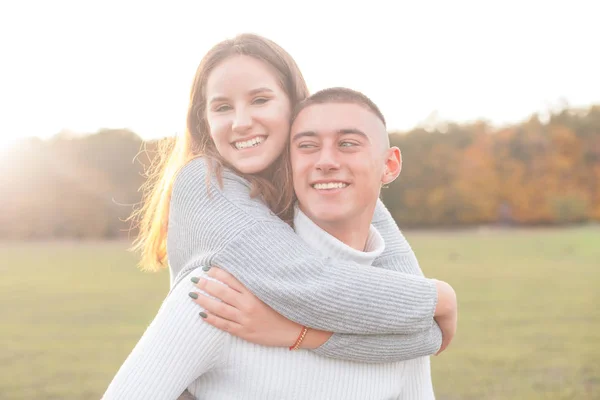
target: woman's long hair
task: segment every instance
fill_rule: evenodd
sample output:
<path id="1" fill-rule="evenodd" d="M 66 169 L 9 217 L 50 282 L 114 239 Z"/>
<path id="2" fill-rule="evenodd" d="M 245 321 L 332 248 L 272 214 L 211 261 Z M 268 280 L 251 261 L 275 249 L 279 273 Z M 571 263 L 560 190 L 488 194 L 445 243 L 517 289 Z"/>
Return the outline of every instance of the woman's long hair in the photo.
<path id="1" fill-rule="evenodd" d="M 133 212 L 129 219 L 136 221 L 139 232 L 132 249 L 139 252 L 141 256 L 139 265 L 143 270 L 156 271 L 166 266 L 167 259 L 166 242 L 170 200 L 173 182 L 178 172 L 187 162 L 197 157 L 205 157 L 210 173 L 216 174 L 218 182 L 222 184 L 222 168 L 230 168 L 251 183 L 251 197 L 260 196 L 273 212 L 288 223 L 292 223 L 294 194 L 288 148 L 284 151 L 268 169 L 267 173 L 260 175 L 242 174 L 225 161 L 218 152 L 211 136 L 206 118 L 206 82 L 212 70 L 230 56 L 241 55 L 253 57 L 271 66 L 276 72 L 282 88 L 288 96 L 292 109 L 301 101 L 308 97 L 308 87 L 297 65 L 291 56 L 277 44 L 266 38 L 253 34 L 243 34 L 231 39 L 220 42 L 207 53 L 198 66 L 191 90 L 187 116 L 187 125 L 184 135 L 174 140 L 166 140 L 160 143 L 157 153 L 146 174 L 147 178 L 142 186 L 143 196 L 141 207 Z"/>

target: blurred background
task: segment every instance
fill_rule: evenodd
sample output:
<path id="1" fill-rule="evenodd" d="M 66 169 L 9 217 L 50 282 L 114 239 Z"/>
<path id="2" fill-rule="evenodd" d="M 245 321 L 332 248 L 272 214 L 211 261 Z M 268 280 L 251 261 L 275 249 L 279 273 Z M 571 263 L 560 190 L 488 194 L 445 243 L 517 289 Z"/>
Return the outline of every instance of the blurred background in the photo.
<path id="1" fill-rule="evenodd" d="M 600 225 L 600 75 L 598 5 L 593 0 L 564 2 L 523 1 L 317 2 L 206 2 L 60 1 L 9 1 L 0 3 L 0 272 L 0 399 L 98 399 L 153 317 L 168 289 L 168 272 L 146 273 L 136 269 L 137 255 L 128 250 L 136 233 L 128 217 L 141 200 L 140 186 L 158 142 L 173 140 L 183 129 L 191 81 L 200 58 L 216 42 L 243 32 L 261 33 L 282 45 L 296 59 L 312 91 L 331 86 L 346 86 L 362 91 L 378 104 L 387 118 L 391 141 L 403 151 L 403 169 L 399 179 L 383 191 L 383 199 L 413 247 L 426 275 L 451 282 L 459 297 L 459 330 L 448 351 L 431 360 L 437 399 L 600 399 Z"/>

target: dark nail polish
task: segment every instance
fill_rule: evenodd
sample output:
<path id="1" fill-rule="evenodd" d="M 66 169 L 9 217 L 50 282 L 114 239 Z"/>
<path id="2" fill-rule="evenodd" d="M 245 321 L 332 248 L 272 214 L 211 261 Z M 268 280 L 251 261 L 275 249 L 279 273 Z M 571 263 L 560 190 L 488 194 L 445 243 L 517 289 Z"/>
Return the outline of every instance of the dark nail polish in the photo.
<path id="1" fill-rule="evenodd" d="M 199 315 L 203 318 L 207 318 L 207 314 L 204 312 L 200 312 Z"/>
<path id="2" fill-rule="evenodd" d="M 192 277 L 191 280 L 192 282 L 197 284 L 199 282 L 199 278 L 195 277 Z"/>
<path id="3" fill-rule="evenodd" d="M 191 298 L 196 299 L 198 298 L 198 294 L 193 292 L 190 292 L 189 295 Z"/>
<path id="4" fill-rule="evenodd" d="M 209 271 L 211 267 L 210 266 L 206 266 L 202 268 L 203 270 L 203 271 L 207 272 Z"/>

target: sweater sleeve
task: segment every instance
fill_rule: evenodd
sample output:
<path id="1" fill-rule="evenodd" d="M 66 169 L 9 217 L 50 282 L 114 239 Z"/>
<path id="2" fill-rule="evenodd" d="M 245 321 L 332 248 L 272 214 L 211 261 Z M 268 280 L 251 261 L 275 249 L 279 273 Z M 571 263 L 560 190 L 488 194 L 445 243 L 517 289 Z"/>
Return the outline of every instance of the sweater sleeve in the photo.
<path id="1" fill-rule="evenodd" d="M 318 348 L 312 350 L 317 354 L 328 357 L 368 363 L 379 363 L 404 361 L 435 354 L 440 348 L 442 341 L 442 333 L 437 323 L 433 320 L 431 327 L 424 331 L 406 335 L 358 335 L 334 333 L 327 342 Z M 384 204 L 379 199 L 373 220 L 373 224 L 382 236 L 386 245 L 384 252 L 374 261 L 374 266 L 420 276 L 424 276 L 413 251 Z"/>
<path id="2" fill-rule="evenodd" d="M 384 335 L 367 335 L 335 334 L 319 348 L 311 350 L 317 354 L 327 357 L 364 363 L 386 363 L 410 360 L 435 354 L 441 346 L 442 334 L 439 325 L 435 324 L 426 331 L 405 335 L 400 334 Z"/>
<path id="3" fill-rule="evenodd" d="M 183 266 L 180 272 L 175 271 L 176 281 L 198 265 L 199 260 L 205 260 L 229 272 L 265 303 L 285 317 L 307 326 L 332 332 L 356 334 L 407 334 L 421 332 L 431 328 L 437 294 L 435 284 L 427 278 L 382 268 L 371 268 L 367 274 L 358 264 L 345 262 L 325 257 L 305 243 L 289 226 L 272 214 L 262 202 L 249 196 L 250 189 L 246 181 L 231 172 L 224 171 L 222 189 L 212 176 L 207 189 L 207 169 L 203 159 L 196 159 L 187 164 L 179 173 L 174 183 L 171 200 L 168 246 L 177 246 L 178 252 L 185 259 L 169 260 L 174 264 Z"/>
<path id="4" fill-rule="evenodd" d="M 188 297 L 189 292 L 198 290 L 189 279 L 185 279 L 174 287 L 163 302 L 156 316 L 114 377 L 103 397 L 106 400 L 145 400 L 150 398 L 160 400 L 176 400 L 192 382 L 215 365 L 224 347 L 227 333 L 219 330 L 204 322 L 199 315 L 199 306 Z M 203 275 L 203 270 L 190 271 L 196 276 Z"/>

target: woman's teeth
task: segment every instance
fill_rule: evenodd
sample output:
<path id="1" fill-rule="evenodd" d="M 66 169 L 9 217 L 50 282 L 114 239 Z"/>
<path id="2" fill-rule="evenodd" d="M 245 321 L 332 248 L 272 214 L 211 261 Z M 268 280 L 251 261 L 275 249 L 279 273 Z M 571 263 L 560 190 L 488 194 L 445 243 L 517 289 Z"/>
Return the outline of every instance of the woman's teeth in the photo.
<path id="1" fill-rule="evenodd" d="M 255 138 L 245 141 L 234 142 L 234 146 L 238 149 L 243 149 L 253 147 L 255 147 L 259 145 L 264 141 L 264 137 L 255 137 Z"/>
<path id="2" fill-rule="evenodd" d="M 337 189 L 344 188 L 348 186 L 346 183 L 338 182 L 330 182 L 326 183 L 317 183 L 313 185 L 314 188 L 318 190 Z"/>

